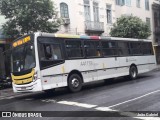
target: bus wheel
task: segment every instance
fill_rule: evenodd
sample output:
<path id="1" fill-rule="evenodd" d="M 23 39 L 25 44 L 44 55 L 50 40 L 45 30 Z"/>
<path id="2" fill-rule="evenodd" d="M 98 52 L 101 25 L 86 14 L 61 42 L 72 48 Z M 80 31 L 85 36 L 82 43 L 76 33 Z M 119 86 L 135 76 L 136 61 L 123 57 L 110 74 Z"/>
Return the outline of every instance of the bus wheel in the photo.
<path id="1" fill-rule="evenodd" d="M 129 75 L 132 80 L 137 78 L 138 74 L 138 72 L 136 66 L 131 66 L 129 71 Z"/>
<path id="2" fill-rule="evenodd" d="M 68 82 L 68 87 L 71 92 L 77 92 L 81 90 L 82 86 L 82 78 L 77 74 L 73 74 L 69 77 Z"/>

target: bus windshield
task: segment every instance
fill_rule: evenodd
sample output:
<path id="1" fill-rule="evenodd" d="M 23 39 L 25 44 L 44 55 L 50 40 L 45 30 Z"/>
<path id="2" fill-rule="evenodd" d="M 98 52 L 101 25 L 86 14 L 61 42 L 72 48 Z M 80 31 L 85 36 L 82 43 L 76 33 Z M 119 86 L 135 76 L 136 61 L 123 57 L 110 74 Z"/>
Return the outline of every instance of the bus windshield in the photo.
<path id="1" fill-rule="evenodd" d="M 14 49 L 13 48 L 12 55 L 12 70 L 13 74 L 15 72 L 20 72 L 34 68 L 36 63 L 35 62 L 35 53 L 33 44 L 25 44 L 24 46 L 18 47 Z"/>

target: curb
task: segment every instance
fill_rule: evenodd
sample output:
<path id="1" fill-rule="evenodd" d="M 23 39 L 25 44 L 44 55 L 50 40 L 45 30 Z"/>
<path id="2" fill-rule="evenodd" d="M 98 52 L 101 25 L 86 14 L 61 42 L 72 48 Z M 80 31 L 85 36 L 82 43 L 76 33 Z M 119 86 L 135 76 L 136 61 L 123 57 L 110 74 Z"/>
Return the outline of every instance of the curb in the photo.
<path id="1" fill-rule="evenodd" d="M 159 68 L 154 69 L 154 71 L 160 71 L 160 67 L 157 67 Z"/>
<path id="2" fill-rule="evenodd" d="M 0 100 L 6 99 L 10 99 L 24 96 L 28 95 L 37 94 L 37 92 L 35 93 L 30 92 L 32 93 L 14 93 L 12 89 L 13 88 L 9 88 L 10 89 L 6 90 L 7 89 L 0 91 L 1 92 L 5 92 L 8 91 L 12 94 L 7 94 L 3 96 L 2 94 L 2 97 L 0 92 L 0 95 Z"/>
<path id="3" fill-rule="evenodd" d="M 12 95 L 14 94 L 12 89 L 10 88 L 6 89 L 8 88 L 4 89 L 1 89 L 0 92 L 0 100 L 2 98 L 14 96 Z M 6 93 L 6 94 L 5 95 L 5 93 Z M 3 96 L 3 94 L 4 94 L 4 95 Z"/>

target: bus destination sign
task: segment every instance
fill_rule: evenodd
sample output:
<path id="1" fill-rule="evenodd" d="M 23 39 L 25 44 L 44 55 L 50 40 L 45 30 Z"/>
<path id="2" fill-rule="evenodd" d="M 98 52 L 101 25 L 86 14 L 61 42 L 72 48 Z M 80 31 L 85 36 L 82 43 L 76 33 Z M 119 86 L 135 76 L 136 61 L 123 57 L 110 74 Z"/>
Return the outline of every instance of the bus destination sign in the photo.
<path id="1" fill-rule="evenodd" d="M 30 38 L 32 37 L 28 36 L 26 37 L 25 37 L 17 41 L 13 42 L 12 47 L 16 47 L 26 43 L 30 41 L 32 39 Z"/>

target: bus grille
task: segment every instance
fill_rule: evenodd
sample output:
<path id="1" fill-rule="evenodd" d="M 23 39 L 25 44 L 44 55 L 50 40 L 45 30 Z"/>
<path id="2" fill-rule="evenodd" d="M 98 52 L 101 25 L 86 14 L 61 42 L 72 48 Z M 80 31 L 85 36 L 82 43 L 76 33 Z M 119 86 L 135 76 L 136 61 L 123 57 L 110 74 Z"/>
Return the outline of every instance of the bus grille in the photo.
<path id="1" fill-rule="evenodd" d="M 33 81 L 33 77 L 35 73 L 34 69 L 31 71 L 32 72 L 25 75 L 19 76 L 14 76 L 12 73 L 12 80 L 14 84 L 21 85 L 28 84 L 32 82 Z"/>

